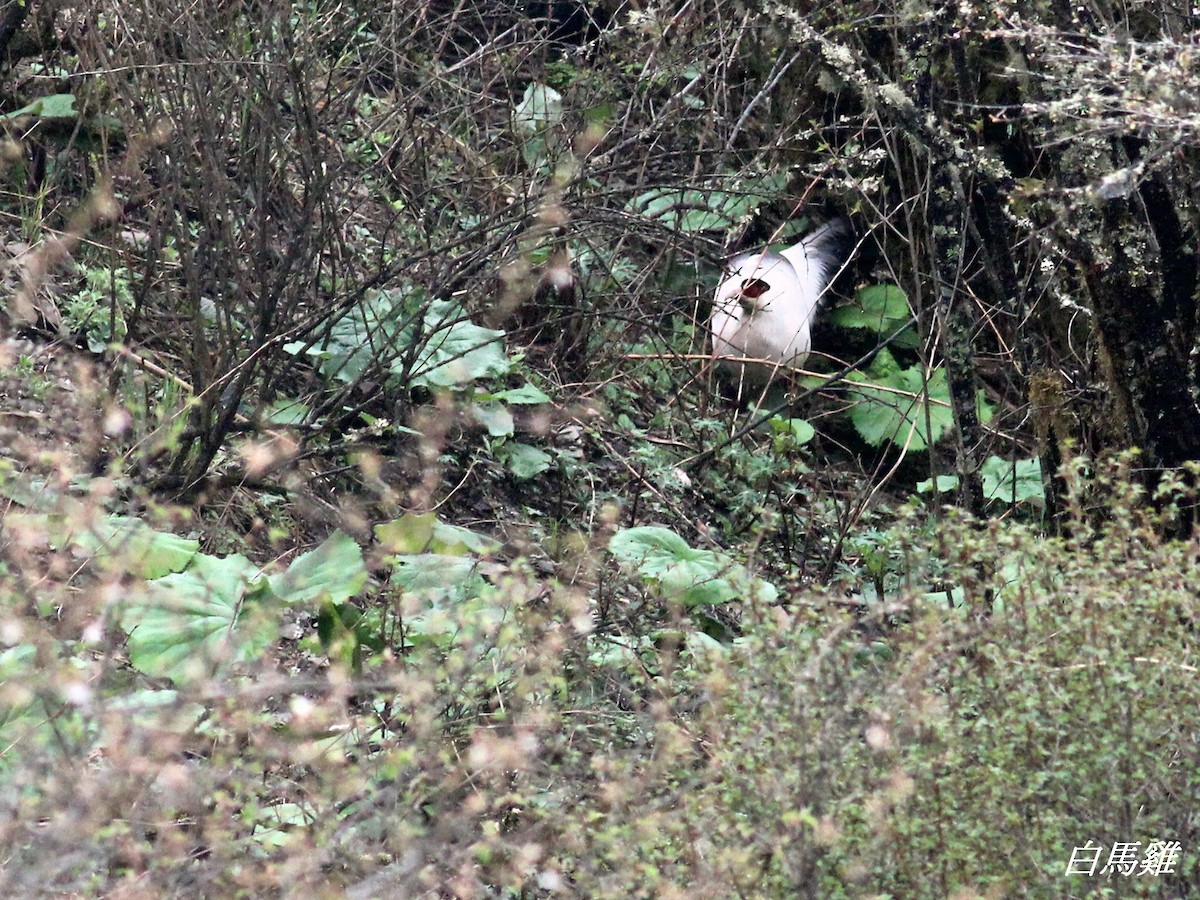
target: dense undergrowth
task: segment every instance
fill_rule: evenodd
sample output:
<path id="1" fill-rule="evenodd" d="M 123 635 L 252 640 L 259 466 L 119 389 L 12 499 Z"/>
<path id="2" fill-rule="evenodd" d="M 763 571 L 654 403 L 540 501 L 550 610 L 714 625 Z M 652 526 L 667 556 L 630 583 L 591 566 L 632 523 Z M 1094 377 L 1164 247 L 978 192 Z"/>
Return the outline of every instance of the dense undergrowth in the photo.
<path id="1" fill-rule="evenodd" d="M 1135 384 L 1105 392 L 1096 379 L 1122 373 L 1093 276 L 1117 259 L 1149 299 L 1159 249 L 1186 242 L 1191 86 L 1163 48 L 1178 38 L 1178 16 L 1123 12 L 1133 45 L 1116 72 L 1096 62 L 1120 15 L 1095 4 L 1091 25 L 1035 2 L 942 12 L 859 4 L 801 13 L 793 3 L 587 4 L 596 19 L 540 19 L 571 4 L 201 4 L 176 0 L 0 13 L 8 54 L 1 99 L 6 308 L 0 389 L 0 886 L 6 896 L 693 897 L 1187 896 L 1197 888 L 1196 582 L 1194 466 L 1172 467 Z M 831 211 L 850 213 L 863 237 L 788 404 L 762 414 L 727 403 L 713 385 L 703 329 L 720 246 L 793 239 Z M 1151 221 L 1152 240 L 1103 203 L 1164 186 L 1180 191 L 1178 232 Z M 1144 862 L 1170 844 L 1172 865 L 1099 871 L 1119 845 Z M 1144 427 L 1145 455 L 1112 453 L 1120 428 Z M 1104 847 L 1096 873 L 1068 875 L 1078 847 Z M 1163 296 L 1188 284 L 1182 252 L 1165 266 Z M 1182 310 L 1170 333 L 1183 345 L 1193 320 Z M 1131 117 L 1138 140 L 1111 137 Z"/>
<path id="2" fill-rule="evenodd" d="M 8 513 L 5 596 L 37 599 L 38 608 L 11 607 L 5 629 L 3 755 L 7 891 L 224 895 L 347 889 L 350 896 L 483 895 L 499 890 L 591 896 L 640 895 L 783 896 L 1059 895 L 1080 889 L 1062 874 L 1078 845 L 1193 840 L 1196 757 L 1193 733 L 1195 543 L 1163 540 L 1120 466 L 1072 487 L 1104 513 L 1071 521 L 1070 537 L 1052 540 L 1017 522 L 976 523 L 953 516 L 932 533 L 915 510 L 892 533 L 905 582 L 870 613 L 848 612 L 838 596 L 812 590 L 781 605 L 737 575 L 741 636 L 719 643 L 677 617 L 697 583 L 694 570 L 673 583 L 670 567 L 705 563 L 687 554 L 616 590 L 625 602 L 673 610 L 651 634 L 617 633 L 580 587 L 538 574 L 524 557 L 501 563 L 490 541 L 429 519 L 407 518 L 379 526 L 370 571 L 355 541 L 339 535 L 285 567 L 201 554 L 193 543 L 118 522 L 124 537 L 100 547 L 83 538 L 101 526 L 68 500 L 42 515 Z M 1185 854 L 1172 874 L 1115 877 L 1114 891 L 1154 897 L 1195 882 L 1197 871 Z M 321 622 L 318 636 L 295 626 L 307 619 Z M 582 554 L 599 570 L 606 567 L 597 550 Z"/>

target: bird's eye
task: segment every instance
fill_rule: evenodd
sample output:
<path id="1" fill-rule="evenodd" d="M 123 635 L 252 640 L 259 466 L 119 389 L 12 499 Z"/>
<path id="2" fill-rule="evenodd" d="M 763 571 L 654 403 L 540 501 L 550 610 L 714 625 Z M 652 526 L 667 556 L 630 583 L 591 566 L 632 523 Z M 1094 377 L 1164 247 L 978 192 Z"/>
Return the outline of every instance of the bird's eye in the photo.
<path id="1" fill-rule="evenodd" d="M 741 292 L 743 295 L 752 299 L 757 298 L 770 290 L 770 285 L 762 279 L 753 278 L 743 281 Z"/>

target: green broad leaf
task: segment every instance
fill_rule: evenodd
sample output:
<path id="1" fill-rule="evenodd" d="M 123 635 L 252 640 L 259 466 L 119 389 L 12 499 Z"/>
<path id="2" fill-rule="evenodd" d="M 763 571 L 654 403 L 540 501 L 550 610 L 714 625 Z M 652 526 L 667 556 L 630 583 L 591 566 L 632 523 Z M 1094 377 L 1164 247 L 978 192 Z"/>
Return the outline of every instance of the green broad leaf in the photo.
<path id="1" fill-rule="evenodd" d="M 706 559 L 675 564 L 657 581 L 666 596 L 679 602 L 687 608 L 698 606 L 714 605 L 739 599 L 740 595 L 728 579 L 720 577 L 721 568 L 710 564 Z"/>
<path id="2" fill-rule="evenodd" d="M 501 340 L 505 332 L 476 325 L 467 319 L 460 306 L 450 301 L 436 301 L 431 303 L 424 321 L 425 342 L 411 375 L 411 385 L 434 388 L 462 386 L 477 379 L 499 377 L 508 373 L 512 364 L 505 355 Z"/>
<path id="3" fill-rule="evenodd" d="M 434 539 L 434 530 L 438 520 L 436 513 L 430 512 L 425 514 L 407 513 L 400 518 L 374 526 L 373 532 L 385 552 L 404 555 L 420 554 L 430 550 Z"/>
<path id="4" fill-rule="evenodd" d="M 288 845 L 311 825 L 313 818 L 312 811 L 299 803 L 277 803 L 270 806 L 248 806 L 242 810 L 242 819 L 253 826 L 251 837 L 263 850 L 274 851 Z"/>
<path id="5" fill-rule="evenodd" d="M 164 532 L 156 532 L 137 517 L 107 516 L 96 520 L 89 530 L 73 536 L 73 543 L 111 568 L 127 571 L 143 579 L 152 580 L 168 574 L 183 571 L 198 553 L 199 541 Z"/>
<path id="6" fill-rule="evenodd" d="M 282 426 L 291 425 L 299 425 L 306 422 L 310 412 L 308 405 L 296 398 L 278 398 L 266 411 L 266 419 L 270 424 Z"/>
<path id="7" fill-rule="evenodd" d="M 4 690 L 4 702 L 0 704 L 0 738 L 6 746 L 12 744 L 16 738 L 14 726 L 30 713 L 38 713 L 39 724 L 45 718 L 39 714 L 45 711 L 36 693 L 28 686 L 35 684 L 38 666 L 37 649 L 33 644 L 18 644 L 0 651 L 0 685 Z M 8 755 L 0 752 L 0 763 Z"/>
<path id="8" fill-rule="evenodd" d="M 334 322 L 324 340 L 310 347 L 301 342 L 290 342 L 282 349 L 293 355 L 303 355 L 312 360 L 326 379 L 352 384 L 374 367 L 382 366 L 394 382 L 407 377 L 404 387 L 456 388 L 482 378 L 498 377 L 507 374 L 513 364 L 505 355 L 501 340 L 505 332 L 483 328 L 472 323 L 457 303 L 449 300 L 426 301 L 424 293 L 414 286 L 372 292 Z"/>
<path id="9" fill-rule="evenodd" d="M 54 94 L 38 99 L 15 111 L 0 116 L 0 120 L 10 120 L 25 116 L 46 119 L 74 120 L 79 115 L 75 107 L 76 97 L 72 94 Z"/>
<path id="10" fill-rule="evenodd" d="M 15 682 L 20 684 L 29 680 L 29 676 L 37 667 L 36 653 L 37 649 L 34 644 L 17 644 L 0 651 L 0 683 Z"/>
<path id="11" fill-rule="evenodd" d="M 522 157 L 531 169 L 540 170 L 549 163 L 551 150 L 558 136 L 552 129 L 561 123 L 563 114 L 562 96 L 550 86 L 535 83 L 527 86 L 522 100 L 513 110 L 513 132 L 519 141 Z"/>
<path id="12" fill-rule="evenodd" d="M 0 774 L 6 773 L 34 759 L 43 760 L 61 757 L 64 734 L 79 735 L 86 734 L 80 711 L 52 691 L 38 689 L 45 684 L 46 672 L 43 664 L 39 664 L 37 650 L 33 644 L 19 644 L 0 651 L 0 689 L 4 693 L 0 705 Z M 82 668 L 80 660 L 71 660 L 66 663 L 78 670 Z M 79 682 L 88 679 L 89 675 L 80 671 Z M 61 683 L 61 675 L 55 675 L 55 684 Z"/>
<path id="13" fill-rule="evenodd" d="M 755 178 L 714 180 L 710 187 L 698 188 L 654 188 L 631 200 L 626 209 L 633 214 L 660 221 L 677 231 L 688 233 L 727 229 L 739 224 L 761 207 L 779 195 L 787 186 L 788 177 L 785 171 Z"/>
<path id="14" fill-rule="evenodd" d="M 532 384 L 526 384 L 521 387 L 497 392 L 492 396 L 496 399 L 510 405 L 536 405 L 550 403 L 552 398 Z"/>
<path id="15" fill-rule="evenodd" d="M 259 845 L 270 850 L 276 850 L 289 844 L 297 837 L 299 833 L 308 827 L 311 821 L 310 813 L 300 804 L 284 802 L 258 809 L 252 837 Z"/>
<path id="16" fill-rule="evenodd" d="M 389 560 L 393 566 L 392 582 L 410 591 L 418 593 L 436 601 L 462 599 L 480 592 L 486 584 L 479 571 L 479 560 L 468 556 L 451 556 L 435 553 L 424 553 L 416 555 L 398 555 Z"/>
<path id="17" fill-rule="evenodd" d="M 954 423 L 945 371 L 939 368 L 932 371 L 927 382 L 919 365 L 902 370 L 889 352 L 885 349 L 879 352 L 867 373 L 851 372 L 847 381 L 863 385 L 852 389 L 851 394 L 857 401 L 850 411 L 850 418 L 861 437 L 874 447 L 886 441 L 915 450 L 921 450 L 938 441 Z"/>
<path id="18" fill-rule="evenodd" d="M 1044 501 L 1044 492 L 1040 459 L 1035 458 L 1013 461 L 1005 460 L 996 456 L 990 456 L 981 466 L 981 473 L 985 498 L 1009 504 L 1027 502 L 1040 503 Z"/>
<path id="19" fill-rule="evenodd" d="M 816 436 L 815 428 L 806 420 L 798 418 L 784 418 L 780 416 L 774 416 L 769 421 L 769 425 L 773 434 L 784 439 L 788 445 L 797 447 L 806 445 Z"/>
<path id="20" fill-rule="evenodd" d="M 720 553 L 692 548 L 682 538 L 669 529 L 655 526 L 641 526 L 620 531 L 610 539 L 609 550 L 617 560 L 660 588 L 667 599 L 679 602 L 686 607 L 716 604 L 752 596 L 772 603 L 776 596 L 775 588 L 761 579 L 753 578 L 742 568 Z"/>
<path id="21" fill-rule="evenodd" d="M 284 345 L 284 350 L 293 355 L 304 354 L 314 361 L 325 378 L 346 383 L 353 383 L 371 366 L 382 360 L 394 359 L 412 344 L 417 311 L 424 296 L 420 290 L 395 288 L 370 293 L 335 321 L 323 343 L 309 347 L 303 342 L 294 342 Z"/>
<path id="22" fill-rule="evenodd" d="M 178 684 L 193 683 L 227 666 L 258 658 L 279 632 L 274 621 L 247 622 L 248 613 L 265 594 L 266 583 L 258 579 L 258 568 L 239 554 L 223 558 L 197 554 L 188 570 L 152 581 L 126 601 L 121 614 L 121 627 L 129 634 L 128 647 L 131 664 L 144 674 L 168 678 Z"/>
<path id="23" fill-rule="evenodd" d="M 522 480 L 531 478 L 545 471 L 551 467 L 553 460 L 550 455 L 538 448 L 522 443 L 506 443 L 500 450 L 498 455 L 515 478 Z"/>
<path id="24" fill-rule="evenodd" d="M 728 644 L 704 631 L 691 631 L 684 637 L 684 644 L 688 653 L 695 658 L 702 659 L 711 657 L 724 658 L 730 653 Z M 727 630 L 719 623 L 714 620 L 710 620 L 704 624 L 717 630 Z"/>
<path id="25" fill-rule="evenodd" d="M 0 495 L 27 509 L 48 511 L 53 508 L 61 498 L 61 491 L 56 487 L 51 486 L 44 478 L 26 473 L 16 473 L 9 470 L 7 466 L 0 479 Z"/>
<path id="26" fill-rule="evenodd" d="M 639 526 L 617 532 L 610 540 L 608 549 L 620 562 L 635 564 L 644 576 L 659 578 L 677 563 L 711 559 L 715 556 L 711 551 L 696 550 L 690 547 L 684 539 L 671 530 L 655 526 Z"/>
<path id="27" fill-rule="evenodd" d="M 430 603 L 422 609 L 403 618 L 405 641 L 417 646 L 435 646 L 446 647 L 456 640 L 468 635 L 478 634 L 483 635 L 502 624 L 506 616 L 505 608 L 479 596 L 473 596 L 457 603 Z"/>
<path id="28" fill-rule="evenodd" d="M 374 534 L 385 552 L 402 555 L 415 555 L 429 553 L 453 556 L 466 556 L 473 553 L 483 555 L 496 552 L 500 547 L 500 542 L 467 529 L 442 522 L 434 512 L 421 514 L 407 513 L 399 519 L 374 526 Z"/>
<path id="29" fill-rule="evenodd" d="M 698 190 L 658 189 L 646 193 L 637 198 L 643 206 L 637 212 L 647 218 L 663 221 L 674 230 L 686 233 L 694 233 L 727 229 L 736 225 L 744 215 L 748 214 L 748 206 L 743 199 L 722 193 L 715 195 Z"/>
<path id="30" fill-rule="evenodd" d="M 939 590 L 924 594 L 924 599 L 934 605 L 947 609 L 960 609 L 965 605 L 966 595 L 963 587 L 954 587 L 949 590 Z"/>
<path id="31" fill-rule="evenodd" d="M 478 628 L 487 629 L 500 623 L 506 614 L 504 608 L 491 601 L 494 591 L 483 576 L 480 561 L 475 558 L 428 553 L 412 556 L 396 556 L 389 560 L 393 566 L 392 581 L 402 592 L 403 622 L 406 641 L 416 644 L 447 645 L 457 637 Z"/>
<path id="32" fill-rule="evenodd" d="M 488 434 L 493 437 L 508 437 L 514 433 L 515 426 L 512 414 L 503 403 L 493 400 L 474 402 L 469 408 L 470 415 L 487 430 Z"/>
<path id="33" fill-rule="evenodd" d="M 361 549 L 355 541 L 341 531 L 336 531 L 315 549 L 296 558 L 283 572 L 269 576 L 267 581 L 273 594 L 282 601 L 291 604 L 316 604 L 325 600 L 339 606 L 361 590 L 368 576 Z"/>
<path id="34" fill-rule="evenodd" d="M 927 479 L 917 483 L 916 488 L 919 493 L 929 493 L 933 492 L 935 480 L 939 493 L 949 493 L 957 489 L 959 485 L 959 480 L 958 476 L 952 475 L 939 475 L 934 479 Z"/>
<path id="35" fill-rule="evenodd" d="M 833 310 L 831 318 L 834 323 L 846 328 L 868 330 L 883 337 L 891 335 L 912 318 L 906 294 L 898 287 L 891 284 L 875 284 L 860 289 L 852 303 Z M 907 349 L 915 349 L 919 344 L 919 338 L 914 328 L 910 327 L 901 332 L 894 341 L 894 345 Z"/>
<path id="36" fill-rule="evenodd" d="M 335 605 L 327 601 L 319 604 L 316 611 L 316 629 L 320 651 L 330 659 L 357 673 L 361 673 L 362 651 L 365 646 L 376 652 L 383 652 L 384 644 L 379 640 L 382 611 L 370 607 L 372 621 L 367 621 L 367 615 L 354 604 Z"/>
<path id="37" fill-rule="evenodd" d="M 606 127 L 616 117 L 616 106 L 612 103 L 601 103 L 584 110 L 584 118 L 590 127 Z"/>
<path id="38" fill-rule="evenodd" d="M 593 636 L 588 639 L 588 662 L 599 669 L 611 669 L 624 672 L 639 678 L 645 675 L 646 665 L 639 653 L 639 648 L 630 646 L 618 639 L 606 637 L 600 638 Z M 645 649 L 649 652 L 650 648 L 648 639 L 642 638 L 646 645 Z"/>

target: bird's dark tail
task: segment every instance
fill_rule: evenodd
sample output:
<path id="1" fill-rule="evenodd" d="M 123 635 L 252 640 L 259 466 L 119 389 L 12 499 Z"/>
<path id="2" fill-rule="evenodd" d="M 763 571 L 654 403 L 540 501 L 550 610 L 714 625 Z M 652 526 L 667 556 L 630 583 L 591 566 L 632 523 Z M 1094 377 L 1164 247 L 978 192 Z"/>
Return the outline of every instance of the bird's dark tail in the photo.
<path id="1" fill-rule="evenodd" d="M 842 215 L 825 223 L 806 236 L 801 242 L 804 258 L 817 266 L 821 274 L 822 290 L 829 286 L 831 282 L 839 282 L 849 269 L 849 263 L 858 243 L 857 236 L 850 220 Z"/>
<path id="2" fill-rule="evenodd" d="M 856 236 L 850 220 L 844 216 L 839 216 L 825 223 L 806 236 L 802 242 L 809 253 L 825 262 L 830 268 L 831 273 L 844 264 L 854 249 L 856 242 Z"/>

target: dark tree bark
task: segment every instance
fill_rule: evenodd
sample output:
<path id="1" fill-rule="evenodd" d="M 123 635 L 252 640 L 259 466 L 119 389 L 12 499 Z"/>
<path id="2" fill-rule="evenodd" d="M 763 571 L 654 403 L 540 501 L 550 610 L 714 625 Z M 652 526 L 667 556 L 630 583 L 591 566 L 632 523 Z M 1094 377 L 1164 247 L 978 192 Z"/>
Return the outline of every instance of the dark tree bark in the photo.
<path id="1" fill-rule="evenodd" d="M 12 40 L 20 30 L 30 13 L 34 4 L 34 0 L 27 0 L 23 3 L 16 0 L 9 0 L 0 11 L 0 59 L 4 59 L 7 55 Z"/>
<path id="2" fill-rule="evenodd" d="M 941 345 L 956 433 L 956 466 L 962 500 L 968 511 L 977 516 L 984 515 L 984 498 L 980 470 L 979 449 L 982 444 L 978 411 L 973 342 L 976 326 L 970 297 L 962 290 L 961 277 L 967 204 L 957 170 L 950 161 L 942 161 L 929 205 L 935 255 L 933 281 L 935 286 Z"/>
<path id="3" fill-rule="evenodd" d="M 1112 262 L 1088 268 L 1087 279 L 1094 307 L 1097 330 L 1109 360 L 1110 385 L 1130 445 L 1143 448 L 1151 467 L 1175 467 L 1186 461 L 1200 459 L 1200 407 L 1197 403 L 1196 378 L 1191 359 L 1196 342 L 1197 265 L 1192 235 L 1187 234 L 1164 178 L 1158 174 L 1144 181 L 1137 193 L 1127 198 L 1106 201 L 1101 217 L 1112 243 L 1106 250 Z M 1147 236 L 1144 248 L 1138 246 L 1138 233 Z"/>

